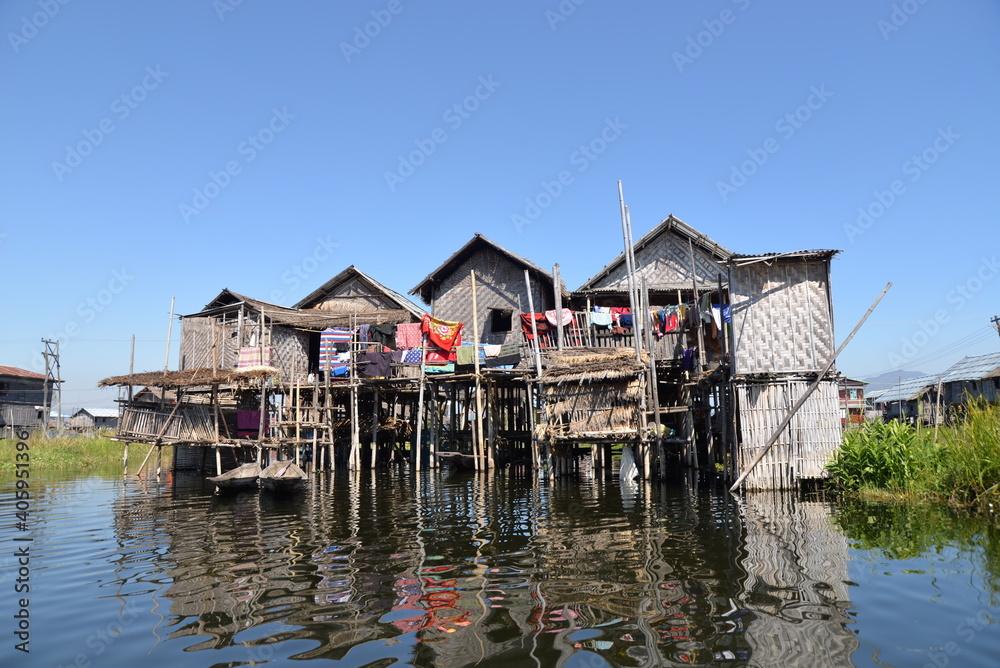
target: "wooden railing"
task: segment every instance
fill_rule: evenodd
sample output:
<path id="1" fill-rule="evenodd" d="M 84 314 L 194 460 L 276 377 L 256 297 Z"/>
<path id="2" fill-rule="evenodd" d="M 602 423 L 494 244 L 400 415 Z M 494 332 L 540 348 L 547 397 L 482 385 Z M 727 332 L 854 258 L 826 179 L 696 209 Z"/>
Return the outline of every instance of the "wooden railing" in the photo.
<path id="1" fill-rule="evenodd" d="M 164 442 L 211 441 L 215 438 L 214 421 L 207 405 L 181 405 L 175 412 L 172 407 L 164 408 L 141 406 L 124 406 L 119 422 L 118 438 L 133 438 L 141 440 L 151 440 L 159 438 Z"/>
<path id="2" fill-rule="evenodd" d="M 625 330 L 625 334 L 617 335 L 607 328 L 591 326 L 587 312 L 574 312 L 572 323 L 563 327 L 563 349 L 582 348 L 630 348 L 634 346 L 634 337 L 631 329 Z M 654 353 L 657 360 L 674 359 L 681 359 L 681 348 L 680 343 L 681 331 L 664 334 L 661 338 L 654 335 Z M 558 330 L 554 327 L 549 331 L 538 334 L 538 340 L 543 351 L 558 349 Z"/>

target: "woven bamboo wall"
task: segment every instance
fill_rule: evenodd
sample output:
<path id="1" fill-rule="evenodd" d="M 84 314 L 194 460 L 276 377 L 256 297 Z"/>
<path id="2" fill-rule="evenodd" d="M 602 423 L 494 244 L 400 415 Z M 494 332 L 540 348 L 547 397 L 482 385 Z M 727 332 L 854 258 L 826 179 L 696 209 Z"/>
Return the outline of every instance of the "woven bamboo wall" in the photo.
<path id="1" fill-rule="evenodd" d="M 800 409 L 775 444 L 747 478 L 746 485 L 748 489 L 787 489 L 795 487 L 800 480 L 824 477 L 825 464 L 842 440 L 838 388 L 836 380 L 825 380 Z M 738 455 L 739 472 L 743 471 L 763 447 L 790 408 L 807 389 L 811 381 L 796 379 L 777 379 L 763 382 L 738 381 L 735 385 L 742 440 Z"/>
<path id="2" fill-rule="evenodd" d="M 211 318 L 205 317 L 187 317 L 181 319 L 180 353 L 179 370 L 183 370 L 210 367 L 212 362 L 212 347 Z"/>
<path id="3" fill-rule="evenodd" d="M 302 380 L 306 378 L 308 373 L 308 365 L 309 337 L 308 333 L 280 326 L 273 326 L 271 330 L 272 366 L 279 368 L 281 372 L 281 378 L 287 381 Z"/>
<path id="4" fill-rule="evenodd" d="M 832 307 L 829 299 L 828 261 L 804 261 L 797 259 L 770 263 L 760 262 L 733 268 L 731 292 L 732 317 L 736 346 L 734 374 L 818 372 L 823 368 L 836 348 L 833 337 Z"/>
<path id="5" fill-rule="evenodd" d="M 830 507 L 823 503 L 797 501 L 791 494 L 757 493 L 747 495 L 743 515 L 745 530 L 745 555 L 742 560 L 743 589 L 738 607 L 750 611 L 744 637 L 751 647 L 749 666 L 850 666 L 860 643 L 851 631 L 848 561 L 848 539 L 833 527 Z"/>
<path id="6" fill-rule="evenodd" d="M 462 340 L 471 341 L 473 328 L 472 295 L 470 271 L 475 271 L 480 338 L 482 344 L 502 344 L 510 336 L 512 341 L 520 341 L 519 313 L 528 311 L 528 300 L 523 268 L 492 249 L 483 249 L 473 254 L 464 262 L 435 289 L 432 304 L 432 315 L 445 320 L 466 322 Z M 489 312 L 491 308 L 513 310 L 512 331 L 508 333 L 490 331 Z M 533 276 L 531 285 L 533 302 L 536 312 L 553 308 L 554 296 L 548 288 L 544 289 Z"/>
<path id="7" fill-rule="evenodd" d="M 669 289 L 679 284 L 690 286 L 692 278 L 691 273 L 691 253 L 687 240 L 670 234 L 662 234 L 657 239 L 636 252 L 636 273 L 640 279 L 645 278 L 650 290 Z M 726 280 L 727 272 L 705 251 L 695 246 L 694 251 L 695 272 L 699 285 L 716 286 L 720 274 Z M 611 288 L 627 290 L 627 274 L 625 264 L 623 263 L 607 276 L 595 282 L 593 288 Z"/>
<path id="8" fill-rule="evenodd" d="M 376 311 L 382 309 L 399 309 L 399 305 L 374 292 L 372 288 L 356 277 L 338 286 L 336 290 L 327 295 L 319 302 L 315 304 L 313 308 L 343 313 Z"/>

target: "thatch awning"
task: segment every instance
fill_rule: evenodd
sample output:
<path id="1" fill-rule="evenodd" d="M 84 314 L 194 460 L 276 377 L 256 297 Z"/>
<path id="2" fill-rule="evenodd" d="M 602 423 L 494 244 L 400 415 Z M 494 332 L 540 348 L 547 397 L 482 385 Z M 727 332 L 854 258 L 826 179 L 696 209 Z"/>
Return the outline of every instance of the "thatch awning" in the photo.
<path id="1" fill-rule="evenodd" d="M 281 370 L 271 367 L 256 367 L 247 369 L 221 369 L 203 368 L 179 371 L 164 371 L 142 372 L 106 378 L 98 382 L 98 387 L 121 386 L 180 387 L 191 387 L 234 384 L 271 377 L 278 374 Z"/>
<path id="2" fill-rule="evenodd" d="M 549 362 L 540 380 L 541 384 L 561 384 L 574 381 L 585 382 L 621 381 L 634 378 L 642 373 L 649 363 L 648 353 L 643 352 L 641 361 L 637 360 L 634 349 L 628 348 L 619 349 L 578 349 L 550 355 Z"/>

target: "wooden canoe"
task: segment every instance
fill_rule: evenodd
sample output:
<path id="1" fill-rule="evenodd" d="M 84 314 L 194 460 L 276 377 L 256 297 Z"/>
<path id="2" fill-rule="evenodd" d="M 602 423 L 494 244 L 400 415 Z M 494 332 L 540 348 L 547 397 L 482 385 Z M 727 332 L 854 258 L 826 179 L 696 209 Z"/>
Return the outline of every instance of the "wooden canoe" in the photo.
<path id="1" fill-rule="evenodd" d="M 287 493 L 302 488 L 307 478 L 307 474 L 292 461 L 276 461 L 261 471 L 259 477 L 262 489 L 276 493 Z"/>
<path id="2" fill-rule="evenodd" d="M 211 482 L 215 484 L 219 492 L 252 490 L 258 488 L 258 479 L 261 473 L 261 469 L 258 463 L 253 462 L 243 464 L 220 475 L 206 478 Z"/>
<path id="3" fill-rule="evenodd" d="M 473 455 L 464 453 L 444 451 L 435 453 L 440 461 L 445 462 L 460 470 L 475 470 L 475 459 Z"/>

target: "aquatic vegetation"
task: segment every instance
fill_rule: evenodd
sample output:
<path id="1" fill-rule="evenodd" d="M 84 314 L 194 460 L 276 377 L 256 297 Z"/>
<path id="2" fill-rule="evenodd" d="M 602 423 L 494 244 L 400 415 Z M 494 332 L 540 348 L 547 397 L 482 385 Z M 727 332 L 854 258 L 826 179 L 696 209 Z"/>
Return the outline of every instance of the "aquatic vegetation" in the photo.
<path id="1" fill-rule="evenodd" d="M 1000 504 L 1000 406 L 980 400 L 971 400 L 962 418 L 951 426 L 921 429 L 901 422 L 872 422 L 845 432 L 842 446 L 826 466 L 834 484 L 845 491 L 871 494 L 880 492 L 893 494 L 947 499 L 958 505 L 976 506 L 984 510 L 990 509 L 990 503 Z"/>
<path id="2" fill-rule="evenodd" d="M 31 469 L 69 469 L 80 470 L 105 466 L 111 462 L 121 462 L 125 444 L 111 440 L 108 435 L 69 435 L 44 439 L 35 433 L 28 440 Z M 0 473 L 9 473 L 15 470 L 16 440 L 4 439 L 0 441 Z M 167 462 L 172 454 L 171 447 L 163 450 L 164 458 Z M 139 451 L 135 449 L 130 458 L 134 460 Z M 137 465 L 141 457 L 133 466 Z"/>

